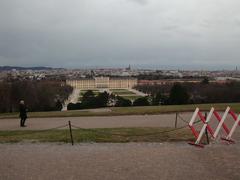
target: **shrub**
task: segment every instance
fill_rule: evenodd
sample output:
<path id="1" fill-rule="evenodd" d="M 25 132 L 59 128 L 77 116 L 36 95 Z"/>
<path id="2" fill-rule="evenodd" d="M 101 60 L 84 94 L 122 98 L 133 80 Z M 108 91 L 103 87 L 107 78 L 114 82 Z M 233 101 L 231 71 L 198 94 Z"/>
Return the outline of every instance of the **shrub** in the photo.
<path id="1" fill-rule="evenodd" d="M 182 84 L 177 83 L 175 84 L 174 84 L 170 92 L 170 95 L 169 100 L 171 104 L 179 104 L 177 105 L 183 104 L 187 104 L 189 101 L 189 96 L 186 89 L 181 85 Z"/>
<path id="2" fill-rule="evenodd" d="M 149 106 L 150 104 L 147 98 L 148 97 L 142 97 L 137 99 L 133 102 L 133 106 Z"/>
<path id="3" fill-rule="evenodd" d="M 119 96 L 116 97 L 116 102 L 115 106 L 118 107 L 127 107 L 132 105 L 132 102 L 130 100 L 123 98 Z"/>

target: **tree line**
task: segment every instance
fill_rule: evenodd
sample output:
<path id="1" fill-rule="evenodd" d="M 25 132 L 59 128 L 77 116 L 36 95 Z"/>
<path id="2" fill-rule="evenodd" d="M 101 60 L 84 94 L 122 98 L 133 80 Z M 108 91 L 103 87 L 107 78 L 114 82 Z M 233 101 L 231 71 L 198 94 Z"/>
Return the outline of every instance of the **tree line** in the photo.
<path id="1" fill-rule="evenodd" d="M 94 94 L 92 90 L 88 90 L 87 92 L 83 94 L 81 101 L 82 102 L 76 103 L 69 103 L 67 107 L 68 110 L 86 109 L 93 108 L 107 107 L 111 106 L 120 107 L 139 106 L 146 106 L 150 105 L 148 98 L 149 97 L 142 97 L 137 99 L 132 102 L 131 100 L 124 98 L 120 96 L 117 96 L 113 94 L 109 94 L 106 92 L 100 93 L 96 95 L 97 94 Z"/>
<path id="2" fill-rule="evenodd" d="M 67 106 L 69 110 L 94 108 L 114 106 L 117 107 L 140 106 L 157 105 L 182 104 L 216 103 L 225 103 L 240 102 L 240 82 L 234 82 L 234 81 L 222 84 L 214 83 L 210 83 L 206 78 L 200 83 L 179 83 L 164 85 L 141 85 L 134 87 L 138 90 L 148 94 L 148 96 L 139 98 L 133 101 L 131 101 L 122 97 L 113 95 L 106 92 L 95 94 L 90 90 L 83 94 L 81 102 L 75 104 L 71 103 Z M 19 103 L 20 100 L 24 100 L 28 107 L 29 111 L 43 111 L 62 110 L 62 104 L 72 92 L 73 88 L 60 81 L 4 81 L 0 83 L 0 112 L 14 112 L 18 111 Z"/>
<path id="3" fill-rule="evenodd" d="M 106 92 L 100 93 L 96 95 L 92 92 L 94 91 L 88 90 L 85 94 L 84 93 L 80 103 L 72 103 L 68 104 L 68 110 L 87 109 L 91 108 L 110 107 L 114 107 L 112 106 L 119 107 L 140 106 L 160 105 L 167 104 L 187 104 L 189 100 L 189 95 L 185 88 L 180 84 L 174 84 L 170 90 L 170 92 L 168 96 L 164 95 L 159 91 L 156 91 L 155 95 L 154 93 L 148 96 L 138 98 L 133 101 L 130 100 L 120 96 L 112 95 L 114 94 L 109 94 Z"/>
<path id="4" fill-rule="evenodd" d="M 29 111 L 44 111 L 61 110 L 62 104 L 68 97 L 72 92 L 73 88 L 60 81 L 30 81 L 27 80 L 23 81 L 6 81 L 0 82 L 0 113 L 9 112 L 14 112 L 18 111 L 19 103 L 20 100 L 24 100 L 27 106 Z"/>
<path id="5" fill-rule="evenodd" d="M 213 103 L 225 103 L 240 102 L 240 82 L 233 81 L 221 84 L 219 83 L 210 83 L 205 79 L 200 83 L 180 83 L 164 85 L 141 85 L 134 87 L 138 90 L 148 94 L 152 97 L 153 101 L 153 105 L 164 104 L 190 104 Z"/>

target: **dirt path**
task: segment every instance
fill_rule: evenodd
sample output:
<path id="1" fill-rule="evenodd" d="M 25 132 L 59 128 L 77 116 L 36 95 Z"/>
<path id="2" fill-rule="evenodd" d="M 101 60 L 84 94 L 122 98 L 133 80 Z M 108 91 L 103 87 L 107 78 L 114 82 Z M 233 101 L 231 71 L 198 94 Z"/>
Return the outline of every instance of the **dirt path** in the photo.
<path id="1" fill-rule="evenodd" d="M 130 143 L 126 144 L 80 144 L 73 146 L 66 144 L 61 145 L 53 144 L 0 144 L 0 169 L 1 179 L 8 180 L 28 180 L 32 179 L 36 180 L 73 179 L 96 180 L 122 180 L 126 179 L 137 180 L 184 180 L 189 179 L 204 180 L 208 179 L 227 180 L 237 180 L 240 176 L 240 148 L 239 144 L 231 145 L 211 145 L 203 149 L 196 148 L 183 143 Z"/>

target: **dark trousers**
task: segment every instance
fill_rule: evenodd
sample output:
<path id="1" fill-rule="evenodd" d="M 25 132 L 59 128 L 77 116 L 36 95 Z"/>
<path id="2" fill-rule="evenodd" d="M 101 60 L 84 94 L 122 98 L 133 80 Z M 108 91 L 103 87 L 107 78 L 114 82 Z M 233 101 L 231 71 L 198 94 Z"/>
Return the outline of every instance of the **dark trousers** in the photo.
<path id="1" fill-rule="evenodd" d="M 21 117 L 20 125 L 21 127 L 25 125 L 26 117 Z"/>

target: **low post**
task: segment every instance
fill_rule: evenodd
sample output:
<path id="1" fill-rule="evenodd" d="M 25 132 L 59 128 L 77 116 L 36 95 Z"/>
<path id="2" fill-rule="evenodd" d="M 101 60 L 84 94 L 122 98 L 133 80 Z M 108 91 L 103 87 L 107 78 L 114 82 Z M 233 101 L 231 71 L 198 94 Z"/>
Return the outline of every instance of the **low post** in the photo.
<path id="1" fill-rule="evenodd" d="M 178 111 L 176 114 L 175 121 L 175 128 L 177 128 L 178 115 Z"/>
<path id="2" fill-rule="evenodd" d="M 69 127 L 71 140 L 72 145 L 74 145 L 73 137 L 72 132 L 71 121 L 67 121 L 69 122 Z"/>
<path id="3" fill-rule="evenodd" d="M 208 133 L 208 129 L 206 127 L 205 132 L 206 137 L 207 141 L 207 144 L 209 144 L 209 138 Z M 207 112 L 205 112 L 205 119 L 207 119 Z"/>

